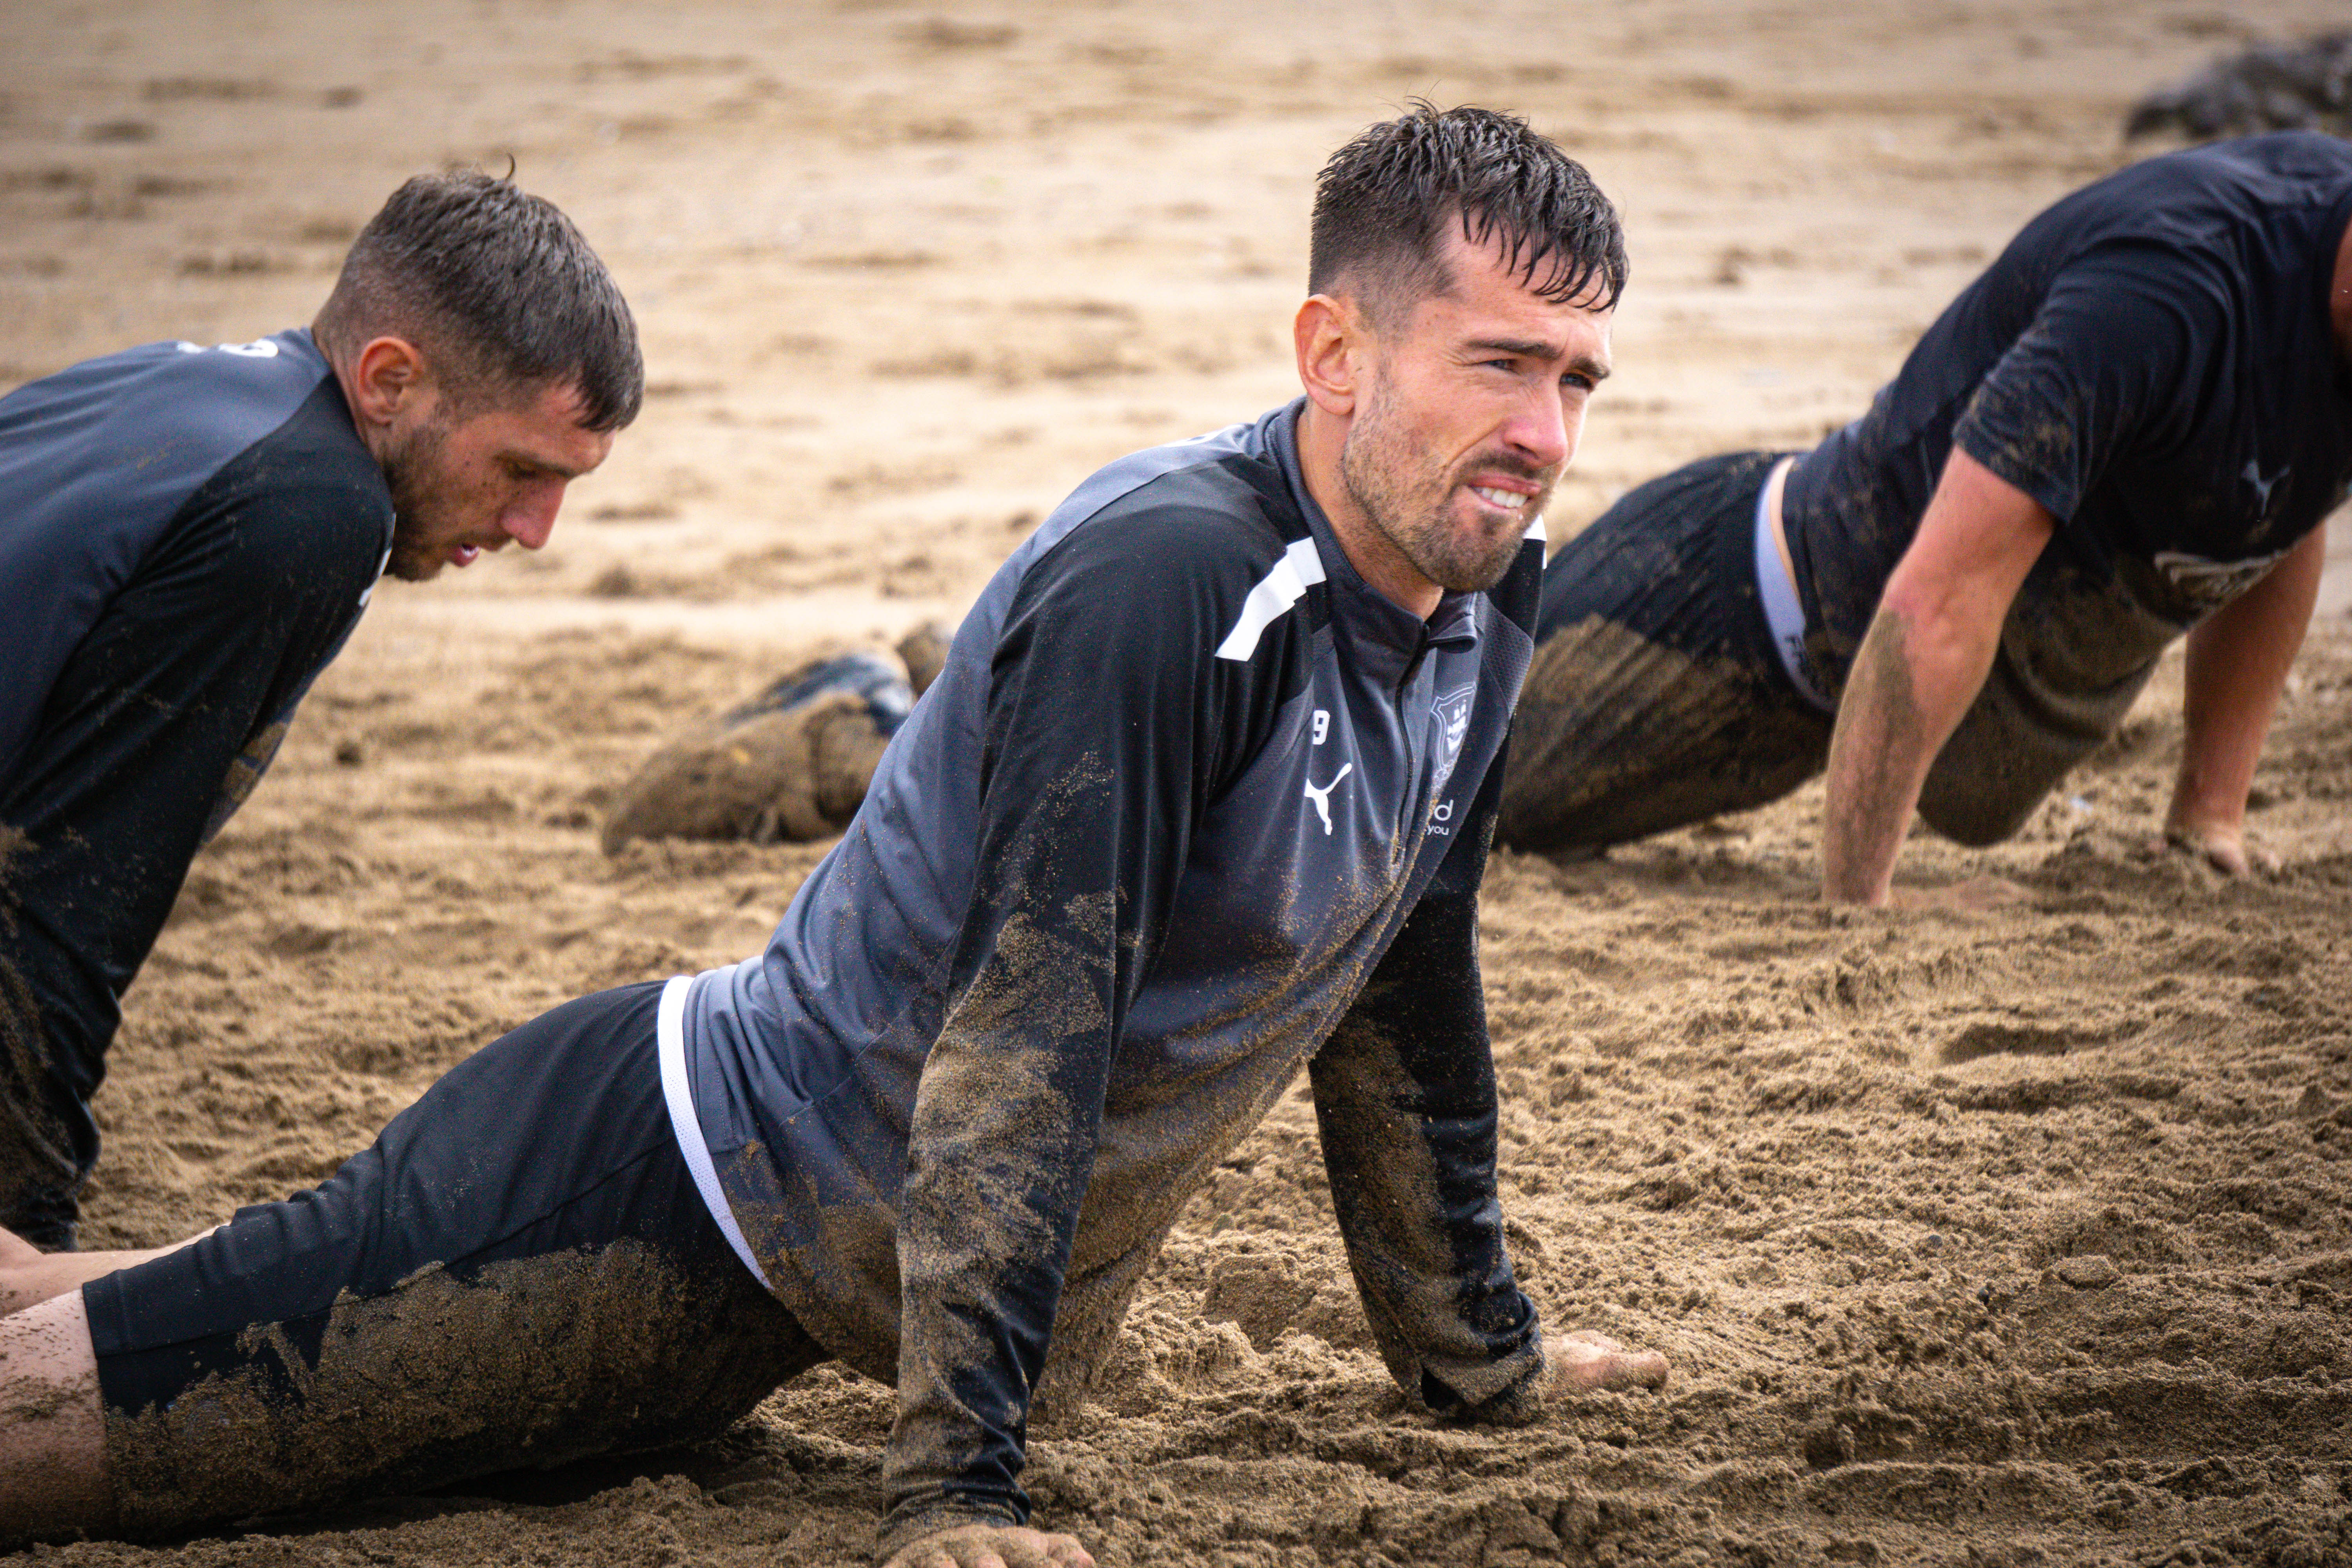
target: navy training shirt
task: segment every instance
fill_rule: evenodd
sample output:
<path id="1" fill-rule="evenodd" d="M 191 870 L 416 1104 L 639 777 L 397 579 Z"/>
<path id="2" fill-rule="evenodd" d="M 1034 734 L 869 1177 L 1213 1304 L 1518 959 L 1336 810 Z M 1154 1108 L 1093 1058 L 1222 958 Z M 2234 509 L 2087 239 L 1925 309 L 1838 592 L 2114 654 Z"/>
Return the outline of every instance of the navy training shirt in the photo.
<path id="1" fill-rule="evenodd" d="M 0 973 L 8 991 L 0 1033 L 29 1030 L 55 1085 L 57 1165 L 43 1181 L 67 1190 L 97 1156 L 98 1133 L 88 1111 L 127 990 L 168 916 L 194 853 L 244 798 L 270 761 L 301 696 L 351 633 L 386 560 L 394 518 L 385 479 L 354 428 L 338 383 L 305 330 L 236 345 L 156 342 L 76 365 L 0 397 L 0 826 L 13 840 L 0 900 Z"/>
<path id="2" fill-rule="evenodd" d="M 2251 585 L 2342 501 L 2352 469 L 2352 395 L 2328 310 L 2336 252 L 2352 210 L 2352 145 L 2328 135 L 2289 132 L 2150 158 L 2069 195 L 2035 218 L 1936 321 L 1867 413 L 1801 459 L 1789 477 L 1782 510 L 1822 689 L 1837 690 L 1895 565 L 1911 542 L 1953 444 L 2046 508 L 2060 524 L 2044 563 L 2111 591 L 2153 619 L 2182 631 Z"/>
<path id="3" fill-rule="evenodd" d="M 223 513 L 297 508 L 352 542 L 340 559 L 351 585 L 348 612 L 294 694 L 298 698 L 354 626 L 390 550 L 394 510 L 380 469 L 355 431 L 339 386 L 307 330 L 295 329 L 250 342 L 205 348 L 184 341 L 152 343 L 81 363 L 0 397 L 0 781 L 14 774 L 66 662 L 118 594 L 178 533 L 197 531 Z M 224 782 L 226 809 L 251 787 L 250 776 Z M 256 738 L 290 716 L 291 701 L 262 718 Z"/>
<path id="4" fill-rule="evenodd" d="M 1537 526 L 1494 589 L 1448 595 L 1427 622 L 1383 597 L 1355 573 L 1300 475 L 1293 429 L 1304 399 L 1244 426 L 1129 456 L 1084 482 L 1001 568 L 959 630 L 944 669 L 894 739 L 845 837 L 800 889 L 765 953 L 674 986 L 660 1032 L 666 1086 L 689 1166 L 743 1258 L 828 1350 L 899 1390 L 884 1549 L 951 1521 L 1027 1517 L 1019 1475 L 1032 1402 L 1066 1375 L 1081 1390 L 1185 1200 L 1307 1066 L 1338 1218 L 1375 1338 L 1398 1384 L 1432 1409 L 1507 1415 L 1544 1363 L 1537 1314 L 1512 1276 L 1496 1188 L 1496 1096 L 1476 960 L 1476 902 L 1500 788 L 1502 745 L 1529 658 L 1544 551 Z"/>

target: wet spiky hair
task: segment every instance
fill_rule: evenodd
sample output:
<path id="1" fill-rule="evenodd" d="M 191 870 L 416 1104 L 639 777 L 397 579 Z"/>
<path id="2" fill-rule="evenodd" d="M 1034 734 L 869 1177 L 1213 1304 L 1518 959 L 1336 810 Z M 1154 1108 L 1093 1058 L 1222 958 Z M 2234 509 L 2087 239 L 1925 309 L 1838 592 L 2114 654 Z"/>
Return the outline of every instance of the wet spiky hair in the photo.
<path id="1" fill-rule="evenodd" d="M 1449 224 L 1474 246 L 1498 239 L 1506 259 L 1536 295 L 1557 301 L 1579 300 L 1599 310 L 1613 306 L 1626 283 L 1627 261 L 1616 211 L 1580 164 L 1518 117 L 1468 106 L 1442 110 L 1414 100 L 1406 114 L 1367 129 L 1331 157 L 1319 174 L 1311 230 L 1309 290 L 1313 293 L 1351 292 L 1380 320 L 1451 285 L 1443 253 Z"/>

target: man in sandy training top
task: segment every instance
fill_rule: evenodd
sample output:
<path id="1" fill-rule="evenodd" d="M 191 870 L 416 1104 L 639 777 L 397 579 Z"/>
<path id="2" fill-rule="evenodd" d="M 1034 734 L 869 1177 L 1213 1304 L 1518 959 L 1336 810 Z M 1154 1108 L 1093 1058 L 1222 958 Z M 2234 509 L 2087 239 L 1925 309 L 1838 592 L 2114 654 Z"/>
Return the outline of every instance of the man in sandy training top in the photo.
<path id="1" fill-rule="evenodd" d="M 2165 829 L 2172 843 L 2233 874 L 2250 868 L 2243 817 L 2262 741 L 2314 605 L 2326 545 L 2321 525 L 2352 477 L 2352 146 L 2297 132 L 2148 159 L 2073 195 L 2041 215 L 1936 322 L 1865 416 L 1801 457 L 1753 451 L 1705 459 L 1634 489 L 1560 551 L 1546 581 L 1538 651 L 1515 739 L 1498 830 L 1507 843 L 1541 850 L 1600 847 L 1778 798 L 1827 766 L 1822 890 L 1837 901 L 1884 903 L 1912 812 L 1962 844 L 1988 845 L 2016 832 L 2062 776 L 2114 734 L 2166 646 L 2186 635 L 2186 738 Z"/>
<path id="2" fill-rule="evenodd" d="M 1118 460 L 1082 483 L 995 575 L 956 635 L 942 671 L 894 738 L 845 836 L 799 890 L 766 951 L 735 966 L 575 1000 L 504 1037 L 451 1072 L 324 1184 L 162 1254 L 3 1258 L 0 1534 L 161 1531 L 716 1433 L 801 1369 L 834 1358 L 897 1386 L 878 1554 L 901 1568 L 1089 1563 L 1079 1542 L 1032 1530 L 1019 1476 L 1038 1402 L 1077 1400 L 1187 1196 L 1307 1068 L 1340 1226 L 1372 1333 L 1397 1383 L 1419 1406 L 1467 1421 L 1528 1422 L 1554 1389 L 1656 1384 L 1665 1363 L 1588 1333 L 1547 1337 L 1511 1269 L 1496 1186 L 1496 1100 L 1476 959 L 1477 898 L 1500 782 L 1497 761 L 1532 645 L 1546 499 L 1574 450 L 1625 273 L 1616 215 L 1579 164 L 1508 116 L 1423 108 L 1367 131 L 1324 168 L 1295 350 L 1305 396 L 1245 424 Z"/>
<path id="3" fill-rule="evenodd" d="M 546 541 L 568 480 L 595 467 L 640 405 L 643 376 L 634 322 L 612 278 L 563 214 L 507 181 L 464 173 L 419 176 L 400 187 L 356 239 L 314 325 L 240 344 L 154 343 L 73 366 L 0 398 L 0 1224 L 45 1248 L 68 1248 L 100 1138 L 87 1104 L 100 1082 L 124 992 L 155 941 L 195 853 L 255 787 L 304 693 L 354 626 L 381 574 L 419 580 L 513 542 L 535 549 Z"/>

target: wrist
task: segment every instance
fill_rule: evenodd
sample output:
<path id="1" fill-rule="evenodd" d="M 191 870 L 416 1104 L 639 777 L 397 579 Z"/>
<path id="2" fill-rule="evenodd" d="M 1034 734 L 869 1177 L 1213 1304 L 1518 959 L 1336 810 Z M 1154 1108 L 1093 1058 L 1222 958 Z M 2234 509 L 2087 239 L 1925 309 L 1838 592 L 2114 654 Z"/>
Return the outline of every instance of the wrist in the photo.
<path id="1" fill-rule="evenodd" d="M 2168 808 L 2164 825 L 2168 834 L 2196 834 L 2221 831 L 2237 833 L 2243 829 L 2246 806 L 2246 791 L 2229 792 L 2221 798 L 2214 798 L 2210 794 L 2185 789 L 2177 790 Z"/>
<path id="2" fill-rule="evenodd" d="M 1822 892 L 1824 902 L 1875 908 L 1886 906 L 1892 897 L 1892 863 L 1878 870 L 1874 878 L 1833 854 L 1825 854 Z"/>
<path id="3" fill-rule="evenodd" d="M 1027 1521 L 1022 1510 L 973 1500 L 934 1498 L 893 1508 L 877 1527 L 876 1562 L 886 1563 L 908 1547 L 926 1538 L 955 1530 L 975 1528 L 1022 1528 Z"/>

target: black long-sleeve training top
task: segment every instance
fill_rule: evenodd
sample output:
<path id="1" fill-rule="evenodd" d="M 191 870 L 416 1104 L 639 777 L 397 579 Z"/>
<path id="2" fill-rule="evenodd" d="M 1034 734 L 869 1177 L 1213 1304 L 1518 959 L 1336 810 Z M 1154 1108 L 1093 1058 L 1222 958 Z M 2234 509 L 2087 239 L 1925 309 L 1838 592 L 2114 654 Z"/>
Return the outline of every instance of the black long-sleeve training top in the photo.
<path id="1" fill-rule="evenodd" d="M 1018 1476 L 1033 1397 L 1049 1363 L 1081 1386 L 1188 1195 L 1308 1063 L 1337 1213 L 1376 1340 L 1400 1385 L 1434 1409 L 1507 1415 L 1526 1409 L 1543 1359 L 1537 1314 L 1512 1278 L 1495 1190 L 1496 1090 L 1476 960 L 1475 905 L 1501 778 L 1500 752 L 1528 659 L 1544 553 L 1539 522 L 1495 589 L 1447 595 L 1425 624 L 1361 581 L 1300 477 L 1292 404 L 1247 425 L 1129 457 L 1091 477 L 1012 555 L 961 626 L 943 672 L 891 744 L 845 837 L 801 889 L 763 954 L 671 985 L 661 1019 L 663 1073 L 687 1159 L 737 1251 L 829 1350 L 899 1389 L 884 1547 L 956 1521 L 1026 1520 Z"/>
<path id="2" fill-rule="evenodd" d="M 300 700 L 353 629 L 387 560 L 395 518 L 383 475 L 355 428 L 334 373 L 305 330 L 238 344 L 160 342 L 78 364 L 0 397 L 0 1034 L 26 1054 L 12 1089 L 18 1113 L 37 1095 L 63 1125 L 38 1136 L 34 1167 L 0 1171 L 0 1213 L 30 1192 L 68 1193 L 97 1156 L 100 1134 L 84 1104 L 100 1084 L 121 1001 L 170 913 L 193 857 L 245 798 L 271 761 Z"/>

